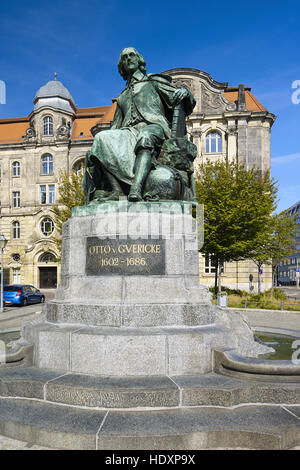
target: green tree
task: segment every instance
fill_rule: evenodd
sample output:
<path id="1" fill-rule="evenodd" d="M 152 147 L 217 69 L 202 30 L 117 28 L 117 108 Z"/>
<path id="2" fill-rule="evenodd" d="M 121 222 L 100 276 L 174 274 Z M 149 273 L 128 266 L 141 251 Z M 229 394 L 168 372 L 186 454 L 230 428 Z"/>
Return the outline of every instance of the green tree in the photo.
<path id="1" fill-rule="evenodd" d="M 258 232 L 253 244 L 253 249 L 250 254 L 249 258 L 253 260 L 257 266 L 258 270 L 258 293 L 261 293 L 261 287 L 262 267 L 264 264 L 268 264 L 272 265 L 272 273 L 273 279 L 279 263 L 282 258 L 289 256 L 295 251 L 295 244 L 296 216 L 290 216 L 284 211 L 280 213 L 270 216 L 268 223 L 267 222 L 260 232 Z"/>
<path id="2" fill-rule="evenodd" d="M 74 171 L 69 175 L 66 170 L 60 171 L 59 176 L 58 184 L 59 198 L 57 199 L 57 203 L 54 207 L 55 219 L 56 228 L 60 236 L 54 239 L 55 242 L 60 252 L 61 252 L 61 241 L 62 227 L 65 222 L 69 219 L 71 215 L 71 211 L 73 207 L 78 206 L 84 205 L 84 196 L 83 191 L 81 185 L 82 178 L 82 174 L 79 174 Z"/>
<path id="3" fill-rule="evenodd" d="M 221 290 L 221 267 L 224 262 L 236 261 L 247 259 L 252 251 L 254 241 L 269 222 L 272 213 L 276 207 L 277 186 L 268 173 L 263 174 L 255 168 L 248 170 L 243 166 L 235 162 L 219 161 L 202 163 L 196 175 L 196 189 L 198 202 L 204 205 L 204 244 L 201 250 L 202 253 L 211 255 L 216 267 L 215 288 Z"/>

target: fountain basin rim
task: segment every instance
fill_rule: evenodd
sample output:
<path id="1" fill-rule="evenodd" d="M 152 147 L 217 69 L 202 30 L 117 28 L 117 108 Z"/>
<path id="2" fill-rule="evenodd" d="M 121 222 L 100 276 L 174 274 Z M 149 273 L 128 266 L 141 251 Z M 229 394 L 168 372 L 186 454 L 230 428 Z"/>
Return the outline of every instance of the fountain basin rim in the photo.
<path id="1" fill-rule="evenodd" d="M 275 361 L 258 358 L 241 356 L 235 349 L 227 349 L 221 348 L 219 349 L 214 349 L 213 353 L 214 359 L 214 371 L 226 375 L 239 375 L 248 376 L 254 378 L 259 378 L 267 380 L 275 376 L 280 376 L 286 378 L 291 377 L 300 379 L 300 364 L 296 364 L 288 360 L 281 360 Z"/>

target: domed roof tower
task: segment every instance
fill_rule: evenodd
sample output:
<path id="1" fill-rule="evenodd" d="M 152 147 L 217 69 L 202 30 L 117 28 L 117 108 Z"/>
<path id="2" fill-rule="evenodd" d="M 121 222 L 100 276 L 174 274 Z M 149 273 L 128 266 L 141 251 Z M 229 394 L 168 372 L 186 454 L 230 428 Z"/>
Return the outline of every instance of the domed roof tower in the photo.
<path id="1" fill-rule="evenodd" d="M 49 106 L 55 108 L 74 114 L 76 111 L 76 107 L 73 99 L 70 93 L 66 87 L 61 82 L 56 79 L 56 73 L 55 75 L 55 79 L 50 81 L 39 89 L 36 94 L 33 101 L 34 105 L 34 111 L 35 111 L 45 106 Z"/>

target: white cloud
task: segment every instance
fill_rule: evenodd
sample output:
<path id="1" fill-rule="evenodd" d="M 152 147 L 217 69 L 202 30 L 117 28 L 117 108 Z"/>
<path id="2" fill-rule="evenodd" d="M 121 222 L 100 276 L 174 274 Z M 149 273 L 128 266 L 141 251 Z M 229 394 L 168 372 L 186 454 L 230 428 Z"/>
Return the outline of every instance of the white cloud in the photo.
<path id="1" fill-rule="evenodd" d="M 272 167 L 273 166 L 285 165 L 294 161 L 297 160 L 300 162 L 300 153 L 293 153 L 295 154 L 282 155 L 284 156 L 277 157 L 273 157 L 271 160 Z"/>

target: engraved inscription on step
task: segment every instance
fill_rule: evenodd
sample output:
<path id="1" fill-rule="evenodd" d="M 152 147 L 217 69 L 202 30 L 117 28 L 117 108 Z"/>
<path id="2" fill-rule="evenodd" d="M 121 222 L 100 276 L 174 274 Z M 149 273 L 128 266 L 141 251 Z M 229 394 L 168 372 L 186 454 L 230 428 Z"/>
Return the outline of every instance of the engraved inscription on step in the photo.
<path id="1" fill-rule="evenodd" d="M 103 239 L 96 237 L 88 237 L 86 248 L 86 276 L 109 275 L 165 275 L 165 240 L 161 239 L 154 240 L 148 239 L 141 239 L 137 240 L 127 239 Z"/>

